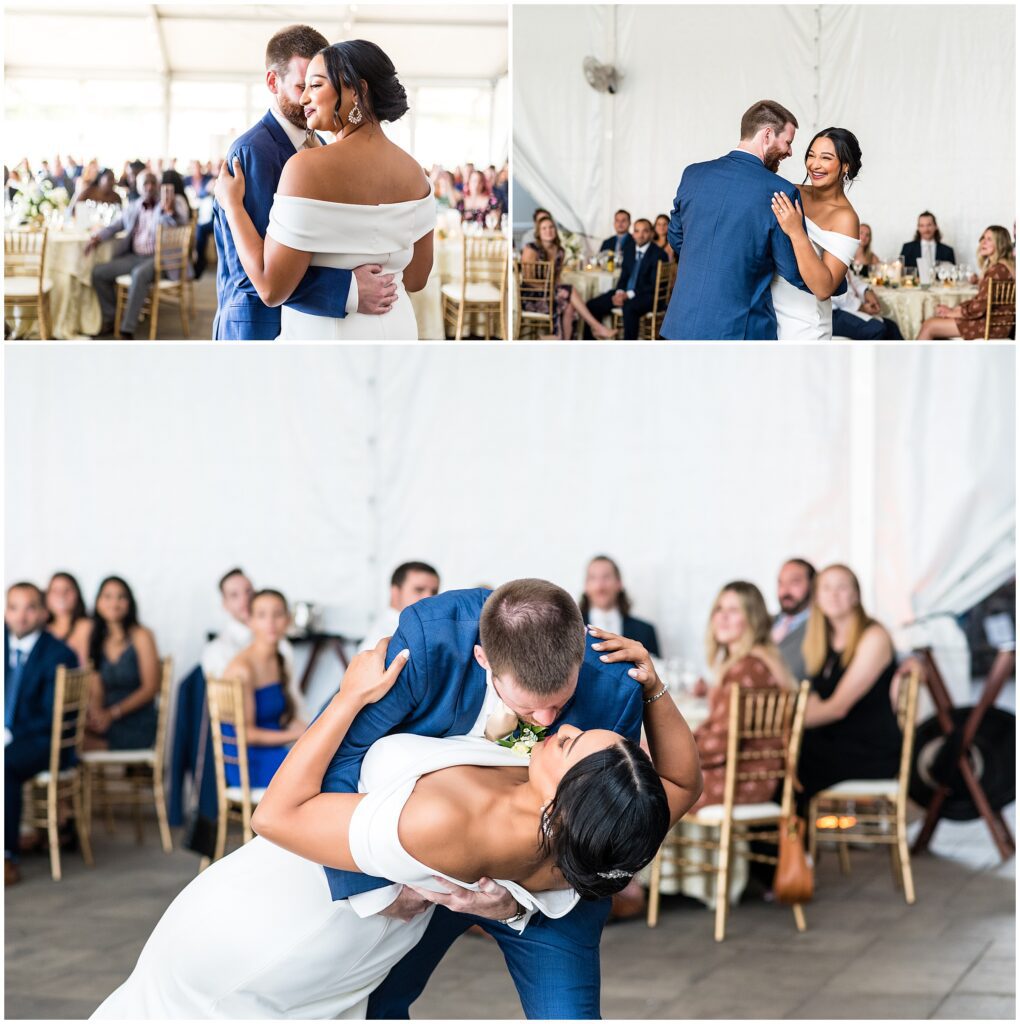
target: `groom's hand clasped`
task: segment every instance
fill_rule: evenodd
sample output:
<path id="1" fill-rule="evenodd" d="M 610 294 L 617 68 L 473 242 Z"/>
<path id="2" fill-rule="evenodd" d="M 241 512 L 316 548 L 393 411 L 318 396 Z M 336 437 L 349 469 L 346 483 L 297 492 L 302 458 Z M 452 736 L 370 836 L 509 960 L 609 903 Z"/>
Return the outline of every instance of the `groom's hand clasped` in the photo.
<path id="1" fill-rule="evenodd" d="M 386 313 L 393 307 L 397 297 L 397 288 L 392 274 L 383 273 L 381 265 L 375 264 L 367 264 L 358 267 L 353 271 L 358 290 L 358 302 L 357 311 L 364 315 L 378 315 Z"/>

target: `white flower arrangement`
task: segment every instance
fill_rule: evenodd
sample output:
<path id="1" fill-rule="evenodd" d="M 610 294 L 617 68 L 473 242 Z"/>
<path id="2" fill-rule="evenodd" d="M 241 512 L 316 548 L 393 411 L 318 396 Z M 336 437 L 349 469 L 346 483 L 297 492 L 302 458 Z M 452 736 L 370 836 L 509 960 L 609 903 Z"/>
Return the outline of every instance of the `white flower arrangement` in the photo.
<path id="1" fill-rule="evenodd" d="M 17 187 L 17 191 L 12 201 L 12 206 L 23 221 L 43 218 L 48 211 L 63 211 L 69 203 L 69 195 L 64 187 L 53 187 L 34 180 Z"/>
<path id="2" fill-rule="evenodd" d="M 498 745 L 508 748 L 514 754 L 530 759 L 534 746 L 544 738 L 547 729 L 519 721 L 514 731 L 504 738 L 497 741 Z"/>
<path id="3" fill-rule="evenodd" d="M 583 251 L 583 242 L 578 234 L 571 232 L 563 231 L 560 235 L 561 244 L 564 250 L 566 260 L 579 260 Z"/>

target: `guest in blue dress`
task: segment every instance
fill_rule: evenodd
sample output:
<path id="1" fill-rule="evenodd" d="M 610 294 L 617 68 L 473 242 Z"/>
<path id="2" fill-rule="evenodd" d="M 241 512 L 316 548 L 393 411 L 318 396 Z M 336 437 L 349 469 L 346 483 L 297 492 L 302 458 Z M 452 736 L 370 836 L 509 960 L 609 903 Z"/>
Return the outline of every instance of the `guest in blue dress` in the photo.
<path id="1" fill-rule="evenodd" d="M 224 672 L 224 678 L 240 680 L 244 687 L 249 783 L 253 789 L 266 788 L 287 754 L 290 746 L 305 731 L 306 723 L 297 717 L 295 703 L 289 688 L 287 671 L 279 646 L 291 622 L 286 598 L 277 590 L 261 590 L 251 598 L 249 624 L 253 641 L 231 661 Z M 239 766 L 228 763 L 225 767 L 227 785 L 240 786 Z M 236 757 L 236 746 L 224 742 L 224 753 Z M 234 735 L 233 727 L 224 725 L 224 738 Z"/>
<path id="2" fill-rule="evenodd" d="M 115 575 L 104 579 L 97 594 L 88 643 L 89 659 L 98 672 L 97 687 L 89 704 L 85 749 L 130 750 L 153 748 L 155 742 L 157 713 L 154 702 L 160 686 L 160 661 L 153 632 L 139 622 L 136 600 L 127 582 Z"/>

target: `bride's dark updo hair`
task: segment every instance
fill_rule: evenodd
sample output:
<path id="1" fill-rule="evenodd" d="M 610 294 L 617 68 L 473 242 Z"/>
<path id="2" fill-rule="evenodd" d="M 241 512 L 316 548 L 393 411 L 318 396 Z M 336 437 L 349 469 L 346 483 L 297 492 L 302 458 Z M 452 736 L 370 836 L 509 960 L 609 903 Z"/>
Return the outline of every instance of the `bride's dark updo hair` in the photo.
<path id="1" fill-rule="evenodd" d="M 367 119 L 378 122 L 398 120 L 409 109 L 405 90 L 397 77 L 393 62 L 379 46 L 367 40 L 349 40 L 335 43 L 321 50 L 327 75 L 339 98 L 342 85 L 353 91 L 359 108 Z M 339 121 L 339 101 L 334 113 L 335 119 Z"/>
<path id="2" fill-rule="evenodd" d="M 555 796 L 546 809 L 540 841 L 543 854 L 550 857 L 582 899 L 595 901 L 623 890 L 633 875 L 653 859 L 669 828 L 669 810 L 664 788 L 646 752 L 625 737 L 617 744 L 589 755 L 568 769 L 560 781 Z"/>
<path id="3" fill-rule="evenodd" d="M 816 140 L 820 138 L 826 138 L 832 141 L 836 154 L 841 166 L 847 165 L 846 175 L 850 183 L 856 178 L 862 166 L 862 154 L 860 145 L 855 135 L 848 130 L 836 127 L 830 127 L 817 132 L 809 144 L 805 153 L 805 161 Z M 805 175 L 805 183 L 809 175 Z"/>

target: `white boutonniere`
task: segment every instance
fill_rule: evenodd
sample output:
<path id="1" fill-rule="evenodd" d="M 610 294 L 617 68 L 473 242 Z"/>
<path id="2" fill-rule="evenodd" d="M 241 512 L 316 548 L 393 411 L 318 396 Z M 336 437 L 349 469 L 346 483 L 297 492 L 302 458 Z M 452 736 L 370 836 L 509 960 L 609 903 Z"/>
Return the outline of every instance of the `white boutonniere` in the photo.
<path id="1" fill-rule="evenodd" d="M 485 738 L 509 749 L 514 753 L 526 758 L 530 758 L 532 749 L 547 733 L 548 729 L 524 722 L 511 710 L 501 704 L 500 708 L 487 718 L 484 734 Z"/>

